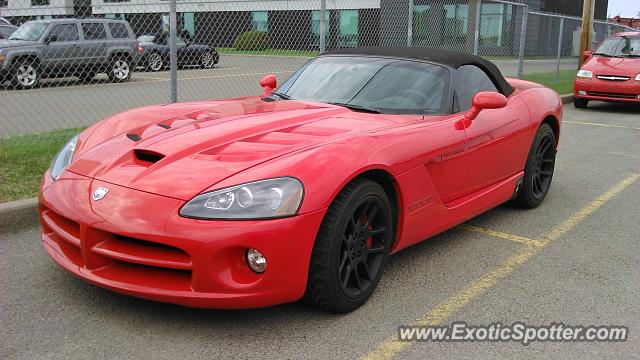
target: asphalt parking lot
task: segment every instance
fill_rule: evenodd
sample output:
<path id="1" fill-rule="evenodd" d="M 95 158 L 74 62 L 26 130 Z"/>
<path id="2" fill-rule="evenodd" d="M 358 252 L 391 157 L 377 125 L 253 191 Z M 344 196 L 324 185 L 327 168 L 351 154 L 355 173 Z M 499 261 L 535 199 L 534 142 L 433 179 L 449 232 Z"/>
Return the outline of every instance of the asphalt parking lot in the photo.
<path id="1" fill-rule="evenodd" d="M 169 98 L 169 71 L 149 72 L 135 71 L 128 83 L 108 83 L 105 75 L 100 75 L 90 83 L 84 84 L 74 78 L 45 80 L 40 87 L 32 90 L 17 91 L 10 88 L 0 88 L 0 138 L 21 134 L 34 133 L 66 128 L 85 127 L 116 113 L 142 106 L 166 103 Z M 227 98 L 261 94 L 262 90 L 259 85 L 260 77 L 274 72 L 282 82 L 309 59 L 302 57 L 247 56 L 222 55 L 220 64 L 213 69 L 205 70 L 189 68 L 178 71 L 178 100 L 184 102 Z M 534 73 L 555 71 L 555 60 L 529 60 L 524 63 L 526 73 Z M 518 65 L 516 60 L 494 60 L 505 76 L 517 76 Z M 561 69 L 576 69 L 576 59 L 563 59 Z"/>
<path id="2" fill-rule="evenodd" d="M 126 358 L 155 359 L 195 358 L 312 358 L 317 359 L 394 358 L 635 358 L 640 351 L 640 312 L 637 303 L 640 298 L 638 228 L 640 177 L 639 106 L 593 104 L 589 109 L 577 110 L 567 104 L 553 186 L 543 206 L 528 212 L 504 205 L 392 257 L 377 291 L 365 306 L 347 315 L 330 314 L 297 303 L 257 310 L 227 311 L 192 309 L 126 297 L 83 283 L 54 264 L 43 251 L 37 226 L 1 236 L 0 245 L 1 307 L 0 346 L 2 359 L 81 358 Z M 569 324 L 626 325 L 630 330 L 630 339 L 621 343 L 535 343 L 525 346 L 515 343 L 426 343 L 397 342 L 397 326 L 411 324 L 444 325 L 463 320 L 471 324 L 512 323 L 519 320 L 534 326 L 560 321 Z"/>

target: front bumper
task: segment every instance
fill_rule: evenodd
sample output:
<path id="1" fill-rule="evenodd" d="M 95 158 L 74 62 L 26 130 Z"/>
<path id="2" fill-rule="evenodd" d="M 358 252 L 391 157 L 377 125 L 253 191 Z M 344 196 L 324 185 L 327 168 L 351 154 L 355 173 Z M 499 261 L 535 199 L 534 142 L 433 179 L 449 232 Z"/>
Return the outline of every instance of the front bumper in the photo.
<path id="1" fill-rule="evenodd" d="M 182 218 L 177 214 L 184 201 L 138 191 L 85 177 L 67 171 L 55 183 L 45 174 L 39 197 L 43 245 L 53 260 L 72 273 L 88 282 L 110 290 L 142 298 L 194 307 L 217 308 L 249 308 L 266 306 L 298 300 L 304 294 L 310 257 L 317 230 L 327 209 L 289 218 L 263 221 L 208 221 Z M 251 271 L 244 260 L 247 248 L 256 248 L 264 254 L 267 260 L 267 269 L 262 275 Z M 91 193 L 100 186 L 110 190 L 99 202 L 91 200 Z"/>
<path id="2" fill-rule="evenodd" d="M 632 78 L 626 81 L 615 81 L 601 80 L 595 77 L 591 79 L 576 79 L 574 83 L 574 97 L 585 99 L 612 102 L 623 102 L 640 103 L 640 81 L 637 81 Z"/>

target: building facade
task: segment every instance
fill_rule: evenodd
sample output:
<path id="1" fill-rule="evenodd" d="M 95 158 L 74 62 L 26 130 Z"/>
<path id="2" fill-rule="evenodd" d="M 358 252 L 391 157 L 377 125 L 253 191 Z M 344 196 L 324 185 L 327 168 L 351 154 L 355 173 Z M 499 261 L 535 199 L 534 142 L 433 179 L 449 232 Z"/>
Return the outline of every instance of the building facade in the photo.
<path id="1" fill-rule="evenodd" d="M 325 21 L 327 32 L 326 43 L 328 49 L 343 47 L 396 45 L 429 46 L 467 51 L 474 50 L 475 22 L 479 18 L 479 48 L 481 54 L 512 56 L 518 54 L 524 8 L 520 6 L 483 0 L 478 8 L 478 0 L 328 0 Z M 241 33 L 252 30 L 268 32 L 269 47 L 287 49 L 318 49 L 320 33 L 320 0 L 274 0 L 258 1 L 236 0 L 177 0 L 179 30 L 188 32 L 194 41 L 218 47 L 231 47 Z M 16 22 L 45 17 L 88 16 L 119 18 L 129 21 L 137 35 L 152 34 L 168 29 L 169 2 L 165 0 L 0 0 L 0 14 Z M 529 15 L 527 30 L 526 55 L 542 55 L 555 54 L 557 47 L 557 27 L 559 23 L 555 18 Z M 517 0 L 533 11 L 552 12 L 571 16 L 580 15 L 583 0 Z M 595 18 L 605 20 L 608 0 L 600 0 L 596 3 Z M 564 41 L 570 42 L 577 23 L 566 25 Z M 475 16 L 479 9 L 481 17 Z"/>

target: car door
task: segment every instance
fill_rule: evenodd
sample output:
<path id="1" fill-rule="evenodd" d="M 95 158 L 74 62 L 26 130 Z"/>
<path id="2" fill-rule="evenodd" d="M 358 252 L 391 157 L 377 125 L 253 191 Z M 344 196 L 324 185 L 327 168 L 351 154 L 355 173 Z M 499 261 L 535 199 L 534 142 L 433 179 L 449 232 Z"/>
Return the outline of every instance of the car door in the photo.
<path id="1" fill-rule="evenodd" d="M 480 190 L 518 173 L 523 170 L 524 163 L 529 146 L 529 131 L 530 121 L 528 108 L 524 102 L 516 96 L 509 96 L 506 108 L 482 110 L 469 126 L 463 129 L 465 133 L 465 143 L 463 151 L 452 157 L 445 165 L 444 171 L 448 197 L 443 201 L 448 202 Z M 474 65 L 465 65 L 457 69 L 455 73 L 454 85 L 456 98 L 461 116 L 471 108 L 473 97 L 481 91 L 498 91 L 491 79 L 483 70 Z"/>
<path id="2" fill-rule="evenodd" d="M 87 22 L 81 22 L 81 27 L 83 35 L 83 40 L 81 46 L 81 51 L 84 64 L 92 65 L 96 66 L 105 64 L 107 60 L 109 41 L 105 27 L 103 22 Z"/>
<path id="3" fill-rule="evenodd" d="M 77 65 L 80 59 L 80 43 L 78 27 L 76 23 L 57 23 L 52 25 L 45 37 L 45 43 L 43 49 L 43 63 L 47 69 L 63 72 Z"/>

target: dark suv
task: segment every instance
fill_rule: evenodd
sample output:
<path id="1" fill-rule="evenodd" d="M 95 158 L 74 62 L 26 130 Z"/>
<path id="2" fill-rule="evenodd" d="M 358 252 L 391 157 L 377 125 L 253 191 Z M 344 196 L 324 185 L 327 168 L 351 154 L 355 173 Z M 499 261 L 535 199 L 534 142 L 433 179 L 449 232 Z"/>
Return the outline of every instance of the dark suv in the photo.
<path id="1" fill-rule="evenodd" d="M 10 81 L 13 87 L 24 89 L 35 87 L 41 77 L 61 77 L 76 76 L 85 81 L 92 79 L 98 73 L 105 72 L 113 82 L 127 82 L 141 55 L 141 51 L 129 24 L 125 21 L 101 19 L 55 19 L 53 20 L 39 20 L 26 22 L 11 35 L 8 40 L 0 42 L 0 81 Z"/>

